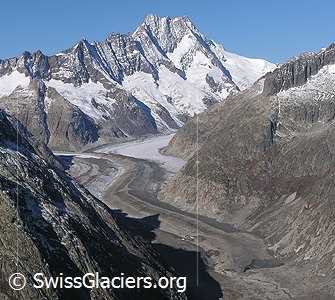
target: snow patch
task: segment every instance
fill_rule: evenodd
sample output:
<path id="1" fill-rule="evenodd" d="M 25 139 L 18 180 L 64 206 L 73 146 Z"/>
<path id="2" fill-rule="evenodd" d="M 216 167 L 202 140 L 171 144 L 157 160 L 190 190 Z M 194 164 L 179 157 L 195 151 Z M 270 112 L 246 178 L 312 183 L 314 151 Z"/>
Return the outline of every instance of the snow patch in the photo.
<path id="1" fill-rule="evenodd" d="M 307 101 L 314 102 L 318 102 L 327 101 L 333 98 L 335 93 L 335 64 L 331 65 L 327 65 L 320 69 L 318 73 L 310 77 L 304 85 L 290 88 L 286 90 L 279 92 L 277 95 L 281 102 L 281 105 L 287 105 L 293 102 L 299 103 L 300 101 L 307 102 Z"/>
<path id="2" fill-rule="evenodd" d="M 234 85 L 218 66 L 213 65 L 209 58 L 201 51 L 197 51 L 192 62 L 191 66 L 187 69 L 186 74 L 187 80 L 192 83 L 199 87 L 204 91 L 211 93 L 211 89 L 207 81 L 207 76 L 210 76 L 222 89 L 214 93 L 222 99 L 225 99 L 235 87 Z"/>
<path id="3" fill-rule="evenodd" d="M 9 96 L 19 85 L 23 88 L 29 87 L 28 86 L 30 81 L 29 77 L 25 76 L 25 74 L 21 73 L 16 70 L 13 71 L 13 72 L 8 75 L 7 74 L 1 77 L 0 78 L 0 97 L 5 96 Z"/>
<path id="4" fill-rule="evenodd" d="M 185 55 L 194 47 L 195 47 L 196 41 L 194 36 L 190 34 L 188 34 L 183 37 L 177 46 L 172 53 L 167 53 L 168 58 L 172 61 L 177 68 L 182 69 L 183 69 L 182 60 Z"/>
<path id="5" fill-rule="evenodd" d="M 143 102 L 152 109 L 152 113 L 158 123 L 159 116 L 154 116 L 155 112 L 155 104 L 158 103 L 167 109 L 174 120 L 180 125 L 182 125 L 177 116 L 180 114 L 185 114 L 192 115 L 196 113 L 199 113 L 206 109 L 206 105 L 203 102 L 203 98 L 208 97 L 215 97 L 215 95 L 202 91 L 200 87 L 186 80 L 185 80 L 176 73 L 170 71 L 164 66 L 159 66 L 159 81 L 155 82 L 154 78 L 150 74 L 142 72 L 137 72 L 124 78 L 122 84 L 125 89 L 129 91 L 138 99 Z"/>
<path id="6" fill-rule="evenodd" d="M 46 82 L 47 86 L 53 87 L 65 98 L 71 103 L 79 108 L 83 112 L 94 119 L 99 120 L 105 115 L 104 111 L 98 108 L 93 105 L 94 102 L 101 104 L 107 107 L 111 108 L 111 104 L 115 103 L 115 99 L 107 98 L 107 91 L 104 87 L 100 82 L 95 83 L 91 81 L 85 83 L 80 86 L 76 87 L 71 83 L 65 83 L 59 80 L 52 79 L 48 82 Z"/>
<path id="7" fill-rule="evenodd" d="M 267 73 L 273 71 L 277 66 L 274 64 L 262 59 L 257 59 L 245 57 L 227 51 L 220 45 L 212 41 L 211 49 L 217 56 L 221 61 L 223 65 L 230 73 L 234 82 L 236 83 L 241 90 L 243 90 L 251 86 L 258 79 Z"/>
<path id="8" fill-rule="evenodd" d="M 191 115 L 201 112 L 206 109 L 206 105 L 203 102 L 203 98 L 207 96 L 214 96 L 212 95 L 208 95 L 197 86 L 179 76 L 177 73 L 173 73 L 164 66 L 160 66 L 159 71 L 160 79 L 158 84 L 161 92 L 171 98 L 171 100 L 175 108 L 181 113 L 187 113 Z"/>

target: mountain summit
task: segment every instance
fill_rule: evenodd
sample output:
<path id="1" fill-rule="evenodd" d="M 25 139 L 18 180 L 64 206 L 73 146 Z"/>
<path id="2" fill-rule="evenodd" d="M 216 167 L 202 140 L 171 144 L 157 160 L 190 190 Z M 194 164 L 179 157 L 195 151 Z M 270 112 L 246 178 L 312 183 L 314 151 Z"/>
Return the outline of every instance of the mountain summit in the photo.
<path id="1" fill-rule="evenodd" d="M 172 18 L 149 15 L 132 34 L 111 34 L 102 42 L 93 42 L 83 39 L 72 47 L 55 55 L 47 56 L 39 51 L 32 53 L 26 52 L 19 57 L 4 60 L 0 60 L 0 105 L 10 113 L 15 114 L 28 129 L 36 134 L 54 149 L 81 149 L 86 145 L 102 139 L 119 138 L 159 132 L 166 132 L 179 128 L 192 114 L 201 112 L 214 103 L 220 102 L 228 96 L 248 87 L 261 76 L 274 69 L 274 65 L 263 60 L 246 58 L 226 51 L 222 46 L 206 38 L 187 17 L 178 17 Z M 20 112 L 16 115 L 17 107 L 19 101 Z"/>

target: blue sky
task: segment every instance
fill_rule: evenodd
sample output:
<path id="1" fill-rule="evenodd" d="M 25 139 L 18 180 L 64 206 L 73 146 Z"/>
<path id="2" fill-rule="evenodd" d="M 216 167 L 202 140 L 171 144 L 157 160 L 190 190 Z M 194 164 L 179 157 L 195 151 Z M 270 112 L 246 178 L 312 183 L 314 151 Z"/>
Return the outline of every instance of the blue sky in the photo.
<path id="1" fill-rule="evenodd" d="M 116 0 L 90 0 L 11 0 L 0 3 L 0 58 L 12 57 L 20 54 L 25 50 L 31 51 L 40 49 L 47 54 L 52 54 L 72 46 L 75 42 L 84 37 L 90 40 L 103 40 L 109 32 L 125 32 L 133 31 L 146 14 L 153 13 L 165 16 L 187 15 L 191 18 L 200 31 L 210 38 L 223 44 L 226 49 L 247 56 L 264 58 L 274 62 L 283 62 L 293 56 L 302 52 L 317 50 L 335 41 L 335 1 L 331 0 L 276 0 L 242 0 L 214 0 L 210 1 L 198 0 L 191 1 L 187 0 Z"/>

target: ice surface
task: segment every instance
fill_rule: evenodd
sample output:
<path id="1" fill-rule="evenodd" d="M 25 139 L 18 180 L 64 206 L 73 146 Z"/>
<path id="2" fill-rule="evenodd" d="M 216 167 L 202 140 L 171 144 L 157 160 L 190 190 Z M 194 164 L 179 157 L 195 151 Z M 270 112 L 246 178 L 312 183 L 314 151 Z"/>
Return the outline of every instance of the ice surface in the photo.
<path id="1" fill-rule="evenodd" d="M 169 142 L 174 135 L 169 135 L 157 136 L 140 141 L 134 141 L 117 145 L 107 145 L 104 147 L 99 149 L 97 152 L 102 153 L 114 153 L 141 159 L 149 160 L 157 162 L 163 166 L 168 172 L 175 173 L 182 168 L 186 161 L 175 157 L 162 155 L 159 151 L 162 148 L 168 145 Z"/>

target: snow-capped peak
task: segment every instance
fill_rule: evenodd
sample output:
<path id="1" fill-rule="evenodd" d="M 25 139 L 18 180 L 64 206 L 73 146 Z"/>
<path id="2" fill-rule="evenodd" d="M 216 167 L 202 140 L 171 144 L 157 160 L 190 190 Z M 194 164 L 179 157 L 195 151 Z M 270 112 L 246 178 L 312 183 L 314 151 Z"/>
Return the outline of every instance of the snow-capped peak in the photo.
<path id="1" fill-rule="evenodd" d="M 155 15 L 147 15 L 141 25 L 136 29 L 132 35 L 136 39 L 143 39 L 143 35 L 147 34 L 152 38 L 154 43 L 157 42 L 158 46 L 165 52 L 172 52 L 184 36 L 190 34 L 196 34 L 201 35 L 201 34 L 188 17 L 176 17 L 172 18 L 168 17 L 162 17 Z"/>

